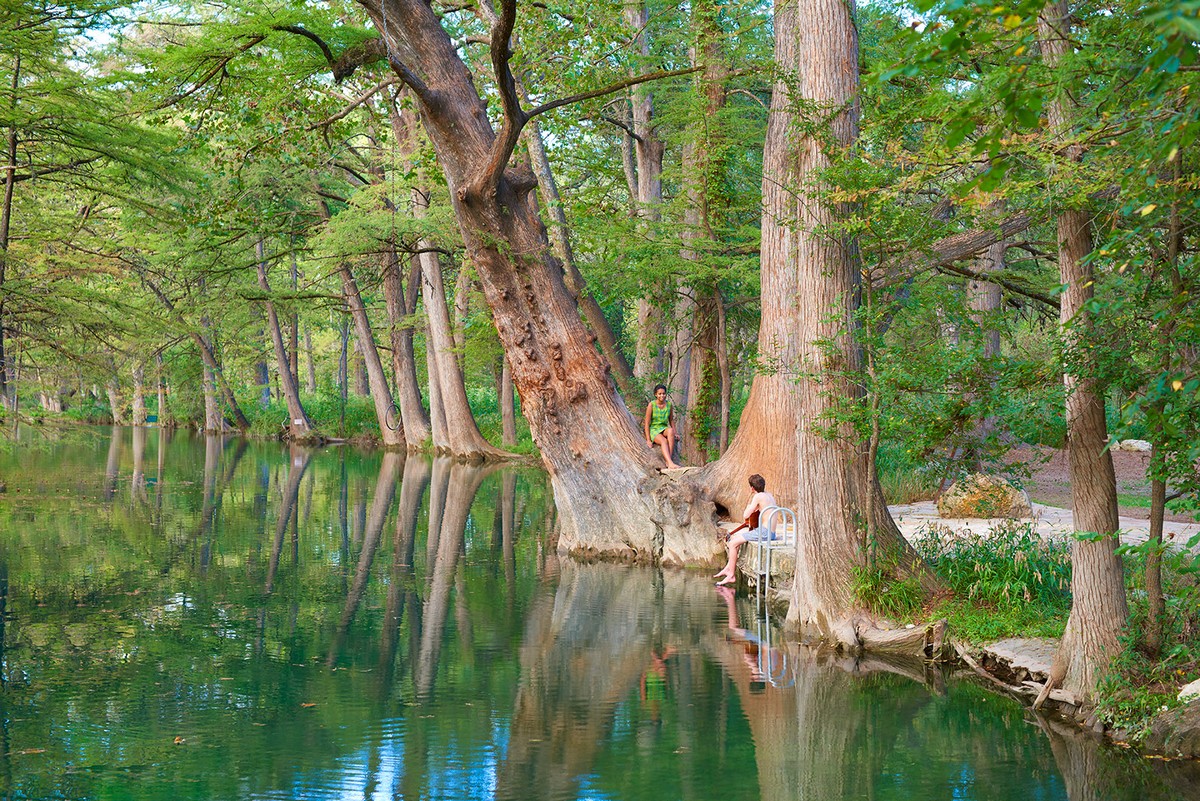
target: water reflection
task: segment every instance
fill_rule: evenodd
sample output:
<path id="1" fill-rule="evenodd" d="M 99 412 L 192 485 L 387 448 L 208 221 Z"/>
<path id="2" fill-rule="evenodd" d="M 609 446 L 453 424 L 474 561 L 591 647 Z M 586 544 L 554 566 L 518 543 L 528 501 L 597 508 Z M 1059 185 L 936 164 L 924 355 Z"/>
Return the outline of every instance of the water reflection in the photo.
<path id="1" fill-rule="evenodd" d="M 843 660 L 785 642 L 742 602 L 694 574 L 557 560 L 549 485 L 541 472 L 341 449 L 315 450 L 144 429 L 64 433 L 60 442 L 29 440 L 0 454 L 0 473 L 10 485 L 0 502 L 0 789 L 4 797 L 126 797 L 135 783 L 138 798 L 662 799 L 937 798 L 1167 801 L 1195 797 L 1195 778 L 1177 765 L 1143 762 L 1031 717 L 1007 700 L 915 665 Z"/>

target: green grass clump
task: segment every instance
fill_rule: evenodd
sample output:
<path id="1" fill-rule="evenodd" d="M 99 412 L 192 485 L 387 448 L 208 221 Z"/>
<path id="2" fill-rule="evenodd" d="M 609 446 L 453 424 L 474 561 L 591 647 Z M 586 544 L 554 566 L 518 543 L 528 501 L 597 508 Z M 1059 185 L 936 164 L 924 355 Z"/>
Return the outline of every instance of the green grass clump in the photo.
<path id="1" fill-rule="evenodd" d="M 878 562 L 870 565 L 853 568 L 852 587 L 856 600 L 874 613 L 899 622 L 909 622 L 923 608 L 925 600 L 924 592 L 917 577 L 909 575 L 899 579 L 894 563 Z"/>

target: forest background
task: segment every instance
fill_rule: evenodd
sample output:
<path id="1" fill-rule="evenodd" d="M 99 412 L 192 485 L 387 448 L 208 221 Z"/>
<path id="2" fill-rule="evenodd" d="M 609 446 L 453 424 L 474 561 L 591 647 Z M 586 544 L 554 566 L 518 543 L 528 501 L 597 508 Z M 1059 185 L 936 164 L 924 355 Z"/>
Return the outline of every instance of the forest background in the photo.
<path id="1" fill-rule="evenodd" d="M 193 426 L 291 438 L 364 437 L 478 457 L 537 449 L 515 404 L 512 371 L 455 217 L 455 200 L 399 61 L 357 3 L 49 3 L 3 0 L 0 9 L 0 101 L 4 186 L 0 223 L 0 395 L 10 416 Z M 1151 441 L 1152 514 L 1196 511 L 1200 378 L 1197 374 L 1196 248 L 1195 91 L 1200 2 L 1079 2 L 1060 18 L 1061 53 L 1048 59 L 1042 4 L 951 3 L 867 3 L 853 11 L 858 47 L 857 140 L 826 166 L 808 193 L 839 212 L 823 233 L 852 244 L 859 268 L 848 330 L 862 359 L 843 374 L 859 391 L 825 411 L 821 424 L 861 435 L 891 503 L 928 497 L 964 471 L 1022 469 L 1009 456 L 1023 445 L 1063 446 L 1067 431 L 1064 373 L 1099 387 L 1108 437 Z M 639 418 L 653 384 L 667 383 L 680 414 L 682 459 L 697 466 L 720 456 L 736 434 L 755 378 L 778 374 L 761 271 L 764 187 L 783 181 L 762 165 L 774 91 L 797 78 L 776 52 L 777 10 L 762 2 L 525 3 L 509 25 L 511 82 L 496 81 L 494 35 L 511 5 L 480 2 L 432 6 L 500 128 L 514 96 L 537 113 L 519 131 L 511 162 L 531 176 L 557 264 L 626 406 Z M 1061 213 L 1086 207 L 1088 216 L 1086 327 L 1062 322 Z M 1146 650 L 1169 673 L 1196 656 L 1159 660 L 1162 642 Z M 1189 638 L 1187 611 L 1174 617 L 1174 640 Z"/>

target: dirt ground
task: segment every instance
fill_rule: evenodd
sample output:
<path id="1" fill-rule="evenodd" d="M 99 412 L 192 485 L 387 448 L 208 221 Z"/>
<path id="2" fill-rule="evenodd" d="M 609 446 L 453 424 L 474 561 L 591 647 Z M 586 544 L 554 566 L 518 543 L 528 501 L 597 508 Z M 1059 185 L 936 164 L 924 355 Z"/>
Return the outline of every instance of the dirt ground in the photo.
<path id="1" fill-rule="evenodd" d="M 1071 508 L 1071 493 L 1069 479 L 1067 450 L 1039 447 L 1027 447 L 1012 452 L 1009 457 L 1009 463 L 1024 462 L 1032 472 L 1032 477 L 1022 480 L 1033 501 L 1048 505 Z M 1118 495 L 1134 495 L 1149 499 L 1150 483 L 1146 476 L 1146 469 L 1149 459 L 1149 453 L 1119 451 L 1112 451 Z M 1119 507 L 1121 515 L 1146 520 L 1149 516 L 1149 506 L 1132 506 L 1123 504 Z M 1168 512 L 1165 520 L 1186 523 L 1196 522 L 1190 515 L 1172 514 Z"/>

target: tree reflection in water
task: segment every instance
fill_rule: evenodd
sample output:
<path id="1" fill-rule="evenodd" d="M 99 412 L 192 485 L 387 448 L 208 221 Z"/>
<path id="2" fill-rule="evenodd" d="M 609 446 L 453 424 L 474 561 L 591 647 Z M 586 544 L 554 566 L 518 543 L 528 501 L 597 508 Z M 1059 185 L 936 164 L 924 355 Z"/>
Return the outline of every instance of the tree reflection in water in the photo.
<path id="1" fill-rule="evenodd" d="M 554 517 L 546 475 L 531 469 L 485 468 L 415 455 L 301 448 L 220 438 L 116 429 L 65 436 L 57 443 L 0 451 L 0 471 L 11 487 L 0 506 L 0 578 L 7 581 L 0 618 L 0 794 L 9 797 L 97 798 L 126 794 L 132 774 L 142 798 L 325 798 L 342 797 L 548 799 L 855 799 L 966 798 L 1166 801 L 1196 797 L 1194 779 L 1176 765 L 1147 764 L 1030 717 L 1010 700 L 912 665 L 845 659 L 769 637 L 749 608 L 693 573 L 559 560 L 554 549 Z"/>

